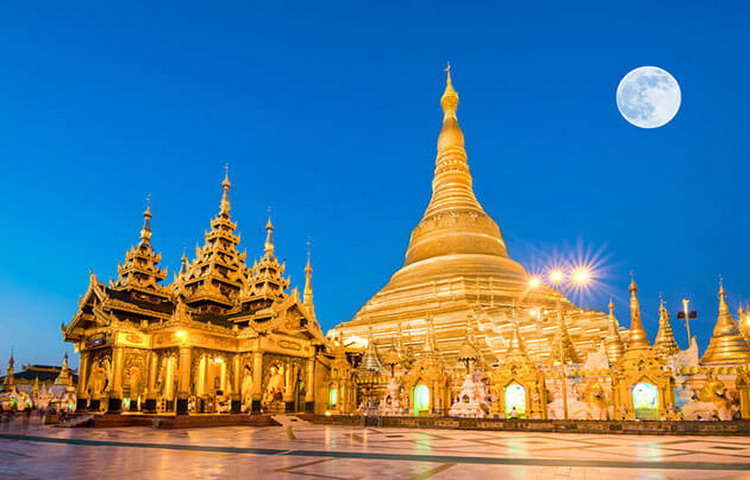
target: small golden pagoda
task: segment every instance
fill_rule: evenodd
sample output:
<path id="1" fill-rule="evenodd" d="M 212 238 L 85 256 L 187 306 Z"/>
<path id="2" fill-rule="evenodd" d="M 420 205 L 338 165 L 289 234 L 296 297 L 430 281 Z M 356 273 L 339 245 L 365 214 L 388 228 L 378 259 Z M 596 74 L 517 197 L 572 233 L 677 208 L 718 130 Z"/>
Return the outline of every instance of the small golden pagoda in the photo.
<path id="1" fill-rule="evenodd" d="M 750 347 L 734 321 L 730 312 L 727 302 L 725 289 L 722 281 L 719 288 L 718 297 L 719 301 L 718 316 L 709 345 L 700 361 L 705 364 L 746 364 L 750 358 Z"/>
<path id="2" fill-rule="evenodd" d="M 375 330 L 374 339 L 379 344 L 396 335 L 399 322 L 410 325 L 405 333 L 416 343 L 423 343 L 427 333 L 427 317 L 433 317 L 436 347 L 450 364 L 455 363 L 466 334 L 467 316 L 475 315 L 477 343 L 488 345 L 490 356 L 501 357 L 511 333 L 511 319 L 516 318 L 522 331 L 531 333 L 524 339 L 529 356 L 538 362 L 549 362 L 553 355 L 554 336 L 558 334 L 558 322 L 565 322 L 566 351 L 574 356 L 587 354 L 608 330 L 607 316 L 602 313 L 580 309 L 556 291 L 541 285 L 531 289 L 529 282 L 532 277 L 519 263 L 510 258 L 503 236 L 497 224 L 484 210 L 475 195 L 465 147 L 464 135 L 459 125 L 457 115 L 459 96 L 452 83 L 451 73 L 448 67 L 445 88 L 440 101 L 444 116 L 438 139 L 431 199 L 421 220 L 412 232 L 402 268 L 395 272 L 388 283 L 363 306 L 352 320 L 339 324 L 328 335 L 345 338 L 363 338 L 366 334 L 367 323 L 371 321 Z M 564 320 L 548 322 L 543 325 L 529 315 L 530 310 L 564 310 Z"/>
<path id="3" fill-rule="evenodd" d="M 624 355 L 624 346 L 621 338 L 619 325 L 614 312 L 615 305 L 611 298 L 608 305 L 609 313 L 608 319 L 609 323 L 607 333 L 605 339 L 605 348 L 610 365 L 615 363 Z"/>
<path id="4" fill-rule="evenodd" d="M 659 310 L 658 331 L 654 341 L 654 347 L 660 354 L 668 356 L 673 355 L 679 351 L 679 348 L 675 339 L 670 322 L 670 315 L 662 298 L 660 301 Z"/>

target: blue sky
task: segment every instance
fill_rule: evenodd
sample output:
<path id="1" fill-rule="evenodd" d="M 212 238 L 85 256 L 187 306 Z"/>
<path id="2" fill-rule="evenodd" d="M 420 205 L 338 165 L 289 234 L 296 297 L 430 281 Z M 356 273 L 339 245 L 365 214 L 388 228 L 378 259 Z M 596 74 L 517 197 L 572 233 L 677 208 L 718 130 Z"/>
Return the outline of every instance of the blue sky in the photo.
<path id="1" fill-rule="evenodd" d="M 526 265 L 538 265 L 548 252 L 573 250 L 578 245 L 605 252 L 607 270 L 603 286 L 581 300 L 585 307 L 604 309 L 610 294 L 616 297 L 618 318 L 626 324 L 628 271 L 636 273 L 647 330 L 654 336 L 659 292 L 675 311 L 681 298 L 689 296 L 700 315 L 694 326 L 704 347 L 715 319 L 718 276 L 724 275 L 732 307 L 750 298 L 747 249 L 750 219 L 746 213 L 750 150 L 747 143 L 749 5 L 743 2 L 635 2 L 617 6 L 601 3 L 422 2 L 265 2 L 261 3 L 111 2 L 7 2 L 0 6 L 0 135 L 2 242 L 0 269 L 0 364 L 13 344 L 19 362 L 55 363 L 63 353 L 59 325 L 70 320 L 91 268 L 102 278 L 111 278 L 126 249 L 136 241 L 146 192 L 153 195 L 154 243 L 172 273 L 184 248 L 190 255 L 217 210 L 224 162 L 232 164 L 233 212 L 250 257 L 261 254 L 266 207 L 272 206 L 279 255 L 287 260 L 294 284 L 301 285 L 307 235 L 313 239 L 317 312 L 325 328 L 348 319 L 401 265 L 408 237 L 429 199 L 445 61 L 453 62 L 455 84 L 461 95 L 460 115 L 478 198 L 504 231 L 511 255 Z M 621 76 L 640 65 L 657 65 L 671 72 L 682 86 L 683 107 L 667 126 L 649 131 L 630 126 L 618 113 L 613 96 Z M 684 345 L 684 328 L 673 321 L 678 340 Z"/>

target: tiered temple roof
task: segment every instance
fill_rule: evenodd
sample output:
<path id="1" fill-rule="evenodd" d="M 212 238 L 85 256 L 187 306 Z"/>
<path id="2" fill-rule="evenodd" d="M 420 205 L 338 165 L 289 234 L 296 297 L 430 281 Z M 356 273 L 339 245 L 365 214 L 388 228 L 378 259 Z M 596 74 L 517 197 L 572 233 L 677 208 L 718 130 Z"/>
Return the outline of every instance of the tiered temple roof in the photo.
<path id="1" fill-rule="evenodd" d="M 272 330 L 281 330 L 293 335 L 302 335 L 322 342 L 323 336 L 316 318 L 312 298 L 312 268 L 309 263 L 305 269 L 308 304 L 303 304 L 296 290 L 288 291 L 291 282 L 283 276 L 285 266 L 276 259 L 270 218 L 267 224 L 263 256 L 250 268 L 246 263 L 246 253 L 239 251 L 240 236 L 236 233 L 237 227 L 230 214 L 231 207 L 229 195 L 231 184 L 227 170 L 221 183 L 222 193 L 218 214 L 210 221 L 210 230 L 204 233 L 204 245 L 196 248 L 195 257 L 191 261 L 183 254 L 179 271 L 170 285 L 160 285 L 166 277 L 166 270 L 157 268 L 162 256 L 151 247 L 151 208 L 146 209 L 139 243 L 126 253 L 126 260 L 118 269 L 118 279 L 105 286 L 92 272 L 87 292 L 79 301 L 79 309 L 71 323 L 62 327 L 65 339 L 75 341 L 85 329 L 106 326 L 116 323 L 124 328 L 139 329 L 156 329 L 185 324 L 207 328 L 219 328 L 233 335 L 254 335 Z"/>

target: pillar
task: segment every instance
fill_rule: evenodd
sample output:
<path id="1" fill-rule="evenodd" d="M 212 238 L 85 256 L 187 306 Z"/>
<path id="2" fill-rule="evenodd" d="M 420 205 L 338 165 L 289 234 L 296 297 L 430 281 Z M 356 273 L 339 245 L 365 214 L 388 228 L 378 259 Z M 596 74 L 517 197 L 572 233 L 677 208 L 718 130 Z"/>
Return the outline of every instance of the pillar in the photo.
<path id="1" fill-rule="evenodd" d="M 263 392 L 262 389 L 263 365 L 263 356 L 262 352 L 253 352 L 253 370 L 254 374 L 253 381 L 253 389 L 252 400 L 251 413 L 260 413 L 261 407 L 261 401 Z"/>
<path id="2" fill-rule="evenodd" d="M 235 414 L 239 414 L 241 411 L 241 387 L 240 376 L 241 374 L 240 355 L 234 353 L 232 362 L 231 405 L 230 413 Z"/>
<path id="3" fill-rule="evenodd" d="M 156 382 L 158 374 L 158 354 L 154 351 L 149 351 L 147 358 L 148 358 L 147 383 L 145 396 L 145 400 L 143 408 L 143 413 L 156 413 L 157 392 L 156 391 Z"/>
<path id="4" fill-rule="evenodd" d="M 191 348 L 183 345 L 179 347 L 178 371 L 176 411 L 177 415 L 183 415 L 188 413 L 188 398 L 190 394 L 190 386 L 191 382 L 190 375 L 192 355 Z"/>
<path id="5" fill-rule="evenodd" d="M 85 411 L 88 407 L 88 399 L 89 397 L 87 389 L 88 377 L 88 368 L 90 352 L 86 351 L 81 351 L 79 361 L 79 372 L 77 390 L 76 411 Z"/>
<path id="6" fill-rule="evenodd" d="M 112 386 L 109 393 L 109 398 L 108 402 L 107 413 L 121 413 L 122 409 L 123 386 L 122 384 L 124 364 L 124 351 L 122 347 L 115 346 L 112 350 L 112 359 L 111 372 Z"/>
<path id="7" fill-rule="evenodd" d="M 306 368 L 305 393 L 305 402 L 304 411 L 307 413 L 313 413 L 314 411 L 315 390 L 316 386 L 315 379 L 315 359 L 314 357 L 307 360 L 305 364 Z"/>

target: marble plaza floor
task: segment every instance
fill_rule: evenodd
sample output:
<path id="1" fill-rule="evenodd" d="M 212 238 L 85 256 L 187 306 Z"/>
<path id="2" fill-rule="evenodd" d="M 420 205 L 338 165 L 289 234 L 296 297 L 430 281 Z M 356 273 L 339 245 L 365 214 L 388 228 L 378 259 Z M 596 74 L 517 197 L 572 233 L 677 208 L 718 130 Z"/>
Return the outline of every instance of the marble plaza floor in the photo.
<path id="1" fill-rule="evenodd" d="M 422 479 L 581 479 L 719 479 L 750 478 L 750 437 L 698 437 L 520 433 L 448 430 L 425 430 L 306 425 L 295 426 L 291 433 L 280 427 L 229 427 L 177 430 L 160 430 L 143 427 L 104 429 L 71 429 L 48 427 L 33 419 L 0 423 L 0 479 L 197 479 Z"/>

